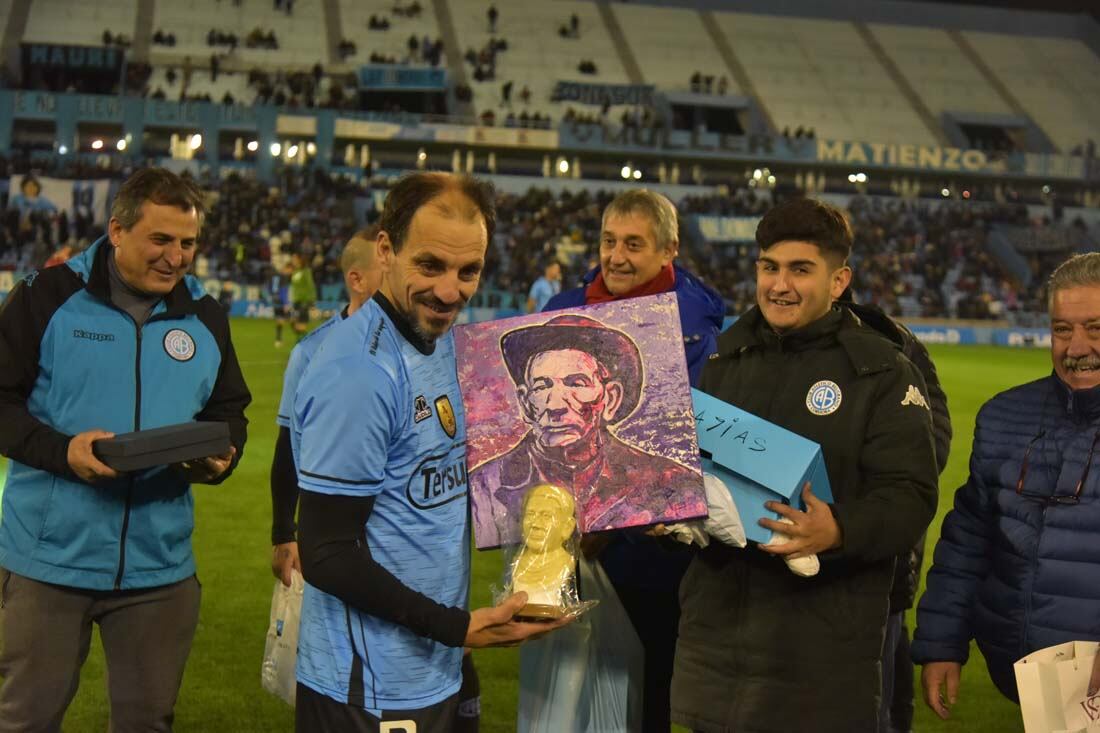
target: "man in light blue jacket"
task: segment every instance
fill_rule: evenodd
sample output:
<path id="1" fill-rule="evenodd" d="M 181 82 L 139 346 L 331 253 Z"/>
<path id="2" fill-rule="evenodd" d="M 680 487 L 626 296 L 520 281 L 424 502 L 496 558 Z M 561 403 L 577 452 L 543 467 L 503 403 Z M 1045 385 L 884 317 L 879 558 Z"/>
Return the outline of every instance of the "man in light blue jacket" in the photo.
<path id="1" fill-rule="evenodd" d="M 198 619 L 200 592 L 190 540 L 193 528 L 192 482 L 218 483 L 231 474 L 247 439 L 244 411 L 251 398 L 236 359 L 224 311 L 187 272 L 194 256 L 205 207 L 203 193 L 194 184 L 162 169 L 145 169 L 133 175 L 119 190 L 106 236 L 68 263 L 31 274 L 12 291 L 0 310 L 0 452 L 11 460 L 0 513 L 0 730 L 59 731 L 66 708 L 76 693 L 81 666 L 89 651 L 93 621 L 98 624 L 106 655 L 112 731 L 170 731 L 175 702 Z M 227 454 L 122 474 L 99 461 L 92 448 L 95 441 L 123 433 L 197 420 L 227 422 L 232 446 Z"/>

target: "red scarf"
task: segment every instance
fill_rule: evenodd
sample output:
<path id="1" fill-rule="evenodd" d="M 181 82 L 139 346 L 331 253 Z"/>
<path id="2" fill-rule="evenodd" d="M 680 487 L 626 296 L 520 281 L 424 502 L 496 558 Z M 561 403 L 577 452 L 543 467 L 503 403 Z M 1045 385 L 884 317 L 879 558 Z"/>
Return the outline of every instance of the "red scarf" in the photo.
<path id="1" fill-rule="evenodd" d="M 585 290 L 585 304 L 594 304 L 629 298 L 659 294 L 671 291 L 675 286 L 675 271 L 672 263 L 669 263 L 651 280 L 621 295 L 614 295 L 606 287 L 601 270 Z"/>

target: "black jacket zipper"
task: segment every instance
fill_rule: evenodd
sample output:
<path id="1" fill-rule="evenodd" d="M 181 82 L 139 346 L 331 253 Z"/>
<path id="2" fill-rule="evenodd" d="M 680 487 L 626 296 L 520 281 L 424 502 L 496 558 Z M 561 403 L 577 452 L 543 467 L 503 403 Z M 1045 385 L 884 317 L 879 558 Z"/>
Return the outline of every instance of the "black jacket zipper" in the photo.
<path id="1" fill-rule="evenodd" d="M 119 556 L 119 563 L 114 585 L 115 590 L 120 590 L 125 568 L 125 550 L 133 496 L 134 480 L 132 476 L 128 481 L 125 509 L 120 537 Z M 135 371 L 135 394 L 134 431 L 140 430 L 141 422 L 141 363 L 142 341 L 142 327 L 135 322 L 136 336 Z"/>

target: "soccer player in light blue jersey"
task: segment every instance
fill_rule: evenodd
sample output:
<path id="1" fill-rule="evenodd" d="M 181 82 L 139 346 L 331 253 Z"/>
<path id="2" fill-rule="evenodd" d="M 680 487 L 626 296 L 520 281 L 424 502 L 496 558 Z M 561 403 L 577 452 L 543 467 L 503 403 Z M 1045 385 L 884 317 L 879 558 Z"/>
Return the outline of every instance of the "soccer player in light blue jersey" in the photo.
<path id="1" fill-rule="evenodd" d="M 395 730 L 452 731 L 458 706 L 462 649 L 514 644 L 562 625 L 521 623 L 512 619 L 528 598 L 521 591 L 495 607 L 466 611 L 470 556 L 464 417 L 457 380 L 451 326 L 476 290 L 495 221 L 492 187 L 466 177 L 423 172 L 405 177 L 388 193 L 375 252 L 384 275 L 378 294 L 354 315 L 334 326 L 300 382 L 293 407 L 291 437 L 301 490 L 298 539 L 306 588 L 303 604 L 297 671 L 296 727 L 299 732 Z"/>
<path id="2" fill-rule="evenodd" d="M 290 428 L 294 397 L 301 377 L 333 325 L 353 314 L 374 295 L 380 286 L 382 274 L 374 255 L 375 241 L 379 230 L 376 224 L 352 235 L 341 254 L 340 264 L 348 297 L 348 305 L 306 336 L 293 348 L 285 370 L 283 389 L 276 420 L 279 430 L 273 458 L 270 476 L 273 515 L 272 534 L 272 572 L 287 586 L 291 586 L 291 569 L 301 570 L 296 534 L 295 516 L 298 502 L 298 489 L 296 469 L 291 449 Z"/>

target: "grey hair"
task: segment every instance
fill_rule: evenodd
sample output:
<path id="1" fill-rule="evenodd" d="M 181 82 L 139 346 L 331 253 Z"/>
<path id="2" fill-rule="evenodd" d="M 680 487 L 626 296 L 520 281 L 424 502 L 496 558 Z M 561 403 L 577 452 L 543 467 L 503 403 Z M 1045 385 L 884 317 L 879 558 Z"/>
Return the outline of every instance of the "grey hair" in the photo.
<path id="1" fill-rule="evenodd" d="M 117 194 L 111 210 L 111 217 L 117 220 L 123 229 L 127 231 L 131 230 L 141 218 L 143 205 L 147 202 L 175 207 L 185 212 L 195 209 L 201 227 L 207 212 L 206 194 L 191 178 L 178 175 L 166 169 L 153 167 L 139 170 L 128 178 L 121 186 Z"/>
<path id="2" fill-rule="evenodd" d="M 605 223 L 609 215 L 624 216 L 638 211 L 648 217 L 652 223 L 657 246 L 660 250 L 667 250 L 674 242 L 678 241 L 678 218 L 676 208 L 668 198 L 659 193 L 644 188 L 627 190 L 617 195 L 604 210 L 602 222 Z"/>
<path id="3" fill-rule="evenodd" d="M 1048 296 L 1048 311 L 1052 309 L 1054 294 L 1058 291 L 1074 287 L 1089 286 L 1100 286 L 1100 252 L 1090 252 L 1072 256 L 1056 268 L 1050 277 L 1047 284 Z"/>

